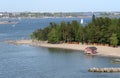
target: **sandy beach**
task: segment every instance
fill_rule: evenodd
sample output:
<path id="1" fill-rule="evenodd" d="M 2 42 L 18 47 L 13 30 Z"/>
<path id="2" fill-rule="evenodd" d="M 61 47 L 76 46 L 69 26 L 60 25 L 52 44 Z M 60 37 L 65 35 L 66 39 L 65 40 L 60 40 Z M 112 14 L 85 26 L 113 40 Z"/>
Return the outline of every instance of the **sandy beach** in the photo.
<path id="1" fill-rule="evenodd" d="M 103 46 L 98 45 L 100 46 L 96 45 L 89 45 L 75 44 L 69 44 L 65 43 L 61 44 L 50 44 L 46 42 L 41 42 L 29 40 L 18 40 L 16 41 L 6 41 L 7 43 L 12 44 L 19 45 L 26 44 L 34 46 L 46 47 L 51 48 L 59 48 L 66 49 L 79 50 L 83 50 L 87 47 L 93 46 L 97 47 L 97 52 L 99 52 L 95 55 L 107 56 L 114 57 L 120 57 L 120 47 L 114 48 L 115 47 Z"/>

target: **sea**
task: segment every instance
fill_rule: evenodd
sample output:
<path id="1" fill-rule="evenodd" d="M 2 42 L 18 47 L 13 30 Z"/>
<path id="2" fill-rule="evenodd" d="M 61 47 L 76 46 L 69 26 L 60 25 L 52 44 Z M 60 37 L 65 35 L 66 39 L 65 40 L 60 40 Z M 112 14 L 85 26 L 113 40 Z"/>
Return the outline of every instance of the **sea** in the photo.
<path id="1" fill-rule="evenodd" d="M 76 21 L 80 22 L 81 18 L 20 18 L 22 19 L 12 18 L 0 18 L 0 20 L 14 21 L 19 22 L 16 24 L 0 24 L 0 78 L 120 78 L 120 73 L 102 73 L 88 72 L 88 69 L 94 67 L 120 67 L 120 65 L 118 62 L 117 64 L 110 62 L 116 57 L 110 57 L 94 56 L 90 56 L 86 55 L 81 51 L 69 50 L 61 49 L 49 48 L 37 47 L 24 44 L 25 45 L 18 45 L 8 44 L 4 41 L 11 40 L 31 39 L 30 38 L 30 34 L 34 31 L 40 28 L 44 28 L 49 25 L 50 22 L 55 22 L 59 24 L 62 21 L 70 22 L 73 20 L 78 20 Z M 83 22 L 84 26 L 89 22 L 91 21 L 91 18 L 82 18 L 84 20 Z"/>

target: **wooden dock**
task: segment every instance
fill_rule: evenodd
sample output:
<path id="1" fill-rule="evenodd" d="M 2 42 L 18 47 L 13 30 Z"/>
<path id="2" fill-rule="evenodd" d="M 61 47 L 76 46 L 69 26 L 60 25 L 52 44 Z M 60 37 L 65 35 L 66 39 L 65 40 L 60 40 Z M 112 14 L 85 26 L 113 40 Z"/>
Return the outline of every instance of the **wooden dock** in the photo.
<path id="1" fill-rule="evenodd" d="M 120 72 L 120 68 L 91 68 L 87 71 L 92 72 L 109 72 L 107 73 L 114 72 Z"/>

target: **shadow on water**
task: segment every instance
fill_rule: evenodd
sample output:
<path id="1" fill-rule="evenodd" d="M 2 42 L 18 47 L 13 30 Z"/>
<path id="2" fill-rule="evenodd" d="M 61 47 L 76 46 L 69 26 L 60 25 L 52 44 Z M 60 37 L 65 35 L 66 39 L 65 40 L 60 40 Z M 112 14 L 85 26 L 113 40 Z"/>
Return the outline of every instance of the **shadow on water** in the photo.
<path id="1" fill-rule="evenodd" d="M 53 48 L 48 48 L 49 52 L 54 53 L 68 53 L 77 52 L 74 50 L 65 49 Z"/>

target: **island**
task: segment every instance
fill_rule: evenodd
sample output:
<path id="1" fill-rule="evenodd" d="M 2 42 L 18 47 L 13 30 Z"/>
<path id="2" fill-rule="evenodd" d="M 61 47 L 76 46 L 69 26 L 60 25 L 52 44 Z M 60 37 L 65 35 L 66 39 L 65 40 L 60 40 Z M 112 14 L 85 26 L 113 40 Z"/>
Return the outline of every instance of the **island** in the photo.
<path id="1" fill-rule="evenodd" d="M 29 40 L 25 40 L 11 41 L 7 41 L 7 43 L 10 43 L 18 45 L 24 44 L 28 44 L 34 46 L 46 47 L 51 48 L 59 48 L 66 49 L 79 50 L 83 50 L 83 52 L 86 47 L 94 46 L 97 47 L 97 51 L 98 53 L 96 55 L 120 57 L 120 23 L 120 18 L 114 18 L 102 17 L 96 18 L 94 14 L 93 13 L 92 20 L 92 21 L 85 26 L 84 26 L 79 22 L 75 20 L 74 20 L 71 22 L 67 22 L 63 21 L 59 24 L 57 24 L 53 22 L 50 23 L 49 26 L 46 27 L 42 29 L 38 29 L 31 34 L 31 39 Z"/>

